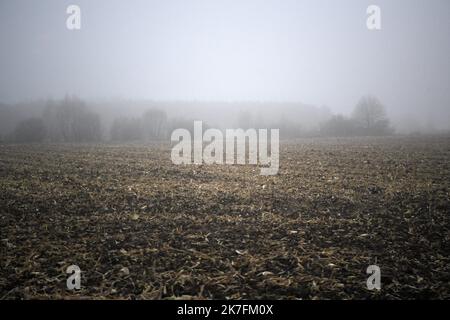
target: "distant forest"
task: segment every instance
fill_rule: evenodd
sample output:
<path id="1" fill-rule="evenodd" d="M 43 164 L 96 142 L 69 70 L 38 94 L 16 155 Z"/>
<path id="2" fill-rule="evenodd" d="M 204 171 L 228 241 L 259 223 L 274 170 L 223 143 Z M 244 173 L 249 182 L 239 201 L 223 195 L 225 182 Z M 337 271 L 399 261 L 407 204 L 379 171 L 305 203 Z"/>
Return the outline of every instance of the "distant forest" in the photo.
<path id="1" fill-rule="evenodd" d="M 192 128 L 194 120 L 203 120 L 206 126 L 221 128 L 279 128 L 281 139 L 288 139 L 315 136 L 352 136 L 389 135 L 395 132 L 383 105 L 375 96 L 364 96 L 355 106 L 351 115 L 334 114 L 326 107 L 321 108 L 295 103 L 210 102 L 142 102 L 121 100 L 99 103 L 88 103 L 74 96 L 67 96 L 63 99 L 40 101 L 11 105 L 0 104 L 0 140 L 4 142 L 24 143 L 35 142 L 65 142 L 76 143 L 108 141 L 117 142 L 150 141 L 168 139 L 175 128 Z"/>

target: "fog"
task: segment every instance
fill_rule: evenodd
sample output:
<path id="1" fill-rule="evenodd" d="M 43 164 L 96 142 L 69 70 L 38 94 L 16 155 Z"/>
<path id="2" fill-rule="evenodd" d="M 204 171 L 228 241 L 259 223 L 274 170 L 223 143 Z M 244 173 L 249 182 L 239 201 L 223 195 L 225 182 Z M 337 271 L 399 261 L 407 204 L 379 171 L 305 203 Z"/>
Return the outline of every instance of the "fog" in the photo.
<path id="1" fill-rule="evenodd" d="M 364 1 L 360 0 L 328 1 L 186 0 L 146 1 L 81 0 L 61 1 L 43 0 L 39 1 L 1 0 L 0 6 L 0 107 L 4 108 L 1 134 L 7 134 L 15 123 L 29 115 L 39 116 L 49 99 L 62 100 L 67 94 L 77 96 L 99 114 L 103 125 L 109 127 L 117 117 L 138 117 L 149 108 L 162 109 L 171 117 L 187 119 L 202 118 L 216 126 L 232 126 L 246 109 L 254 118 L 275 119 L 281 122 L 289 120 L 310 131 L 335 114 L 350 115 L 361 97 L 369 94 L 380 100 L 397 132 L 450 130 L 450 2 L 446 0 L 416 1 Z M 76 3 L 81 9 L 81 30 L 66 29 L 66 7 Z M 366 7 L 376 3 L 381 9 L 381 30 L 368 30 Z M 11 122 L 4 114 L 18 113 Z"/>

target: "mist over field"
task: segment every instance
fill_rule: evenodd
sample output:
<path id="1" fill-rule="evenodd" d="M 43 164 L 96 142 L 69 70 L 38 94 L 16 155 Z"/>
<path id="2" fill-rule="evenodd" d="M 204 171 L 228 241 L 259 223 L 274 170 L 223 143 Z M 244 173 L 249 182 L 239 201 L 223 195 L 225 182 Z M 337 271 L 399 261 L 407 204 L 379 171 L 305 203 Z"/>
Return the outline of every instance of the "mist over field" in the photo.
<path id="1" fill-rule="evenodd" d="M 0 299 L 115 299 L 226 300 L 251 300 L 384 299 L 450 299 L 450 1 L 446 0 L 266 0 L 0 0 Z M 206 309 L 187 309 L 188 303 L 176 314 L 206 316 Z M 168 303 L 167 315 L 175 312 Z"/>

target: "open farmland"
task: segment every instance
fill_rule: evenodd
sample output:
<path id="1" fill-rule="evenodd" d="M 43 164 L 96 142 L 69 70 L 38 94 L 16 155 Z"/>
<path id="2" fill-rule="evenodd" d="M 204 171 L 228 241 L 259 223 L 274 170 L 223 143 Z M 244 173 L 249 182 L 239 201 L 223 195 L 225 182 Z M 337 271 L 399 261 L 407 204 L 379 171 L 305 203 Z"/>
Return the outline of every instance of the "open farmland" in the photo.
<path id="1" fill-rule="evenodd" d="M 449 192 L 450 170 L 450 136 L 421 137 L 305 139 L 280 143 L 280 170 L 277 176 L 259 176 L 259 167 L 248 165 L 176 166 L 170 161 L 170 145 L 0 145 L 0 298 L 68 298 L 75 299 L 98 298 L 164 299 L 178 298 L 211 299 L 228 298 L 257 299 L 345 299 L 450 298 L 450 215 Z M 73 292 L 66 289 L 66 268 L 74 263 L 82 269 L 81 290 Z M 381 291 L 368 291 L 366 268 L 373 263 L 381 267 Z"/>

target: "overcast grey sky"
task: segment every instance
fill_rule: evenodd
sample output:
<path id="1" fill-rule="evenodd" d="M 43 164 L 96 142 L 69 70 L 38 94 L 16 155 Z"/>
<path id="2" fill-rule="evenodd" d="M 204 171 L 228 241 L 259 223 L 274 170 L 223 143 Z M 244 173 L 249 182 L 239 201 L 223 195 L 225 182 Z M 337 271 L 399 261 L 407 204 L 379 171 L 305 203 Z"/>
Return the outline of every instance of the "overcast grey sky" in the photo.
<path id="1" fill-rule="evenodd" d="M 415 1 L 313 0 L 198 0 L 122 1 L 106 0 L 36 1 L 0 0 L 0 101 L 7 102 L 50 97 L 58 98 L 67 93 L 80 95 L 84 99 L 119 97 L 137 99 L 176 100 L 220 100 L 297 101 L 318 105 L 327 105 L 335 112 L 349 112 L 362 94 L 371 93 L 379 97 L 393 113 L 406 112 L 432 116 L 448 123 L 450 118 L 450 0 Z M 382 31 L 371 31 L 366 28 L 366 9 L 371 3 L 381 7 Z M 77 3 L 81 9 L 81 31 L 66 30 L 66 6 Z"/>

